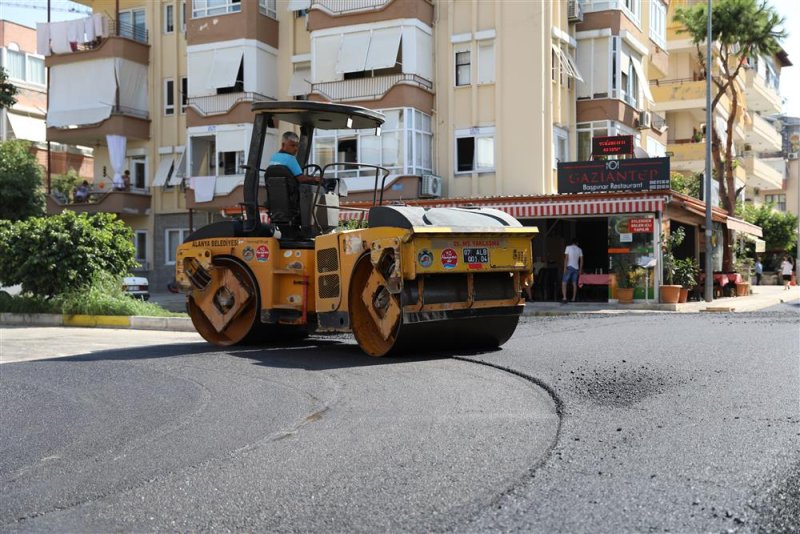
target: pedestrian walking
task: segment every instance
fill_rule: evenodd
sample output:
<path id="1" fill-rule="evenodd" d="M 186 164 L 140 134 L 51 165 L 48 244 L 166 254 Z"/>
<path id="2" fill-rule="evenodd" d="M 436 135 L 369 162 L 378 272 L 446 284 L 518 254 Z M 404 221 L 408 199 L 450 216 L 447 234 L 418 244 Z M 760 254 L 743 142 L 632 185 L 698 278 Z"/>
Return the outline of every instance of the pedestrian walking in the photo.
<path id="1" fill-rule="evenodd" d="M 754 267 L 755 267 L 756 285 L 761 285 L 761 281 L 763 274 L 763 266 L 759 258 L 757 258 Z"/>
<path id="2" fill-rule="evenodd" d="M 784 284 L 785 290 L 789 290 L 793 269 L 793 265 L 790 257 L 787 254 L 781 264 L 781 272 Z"/>

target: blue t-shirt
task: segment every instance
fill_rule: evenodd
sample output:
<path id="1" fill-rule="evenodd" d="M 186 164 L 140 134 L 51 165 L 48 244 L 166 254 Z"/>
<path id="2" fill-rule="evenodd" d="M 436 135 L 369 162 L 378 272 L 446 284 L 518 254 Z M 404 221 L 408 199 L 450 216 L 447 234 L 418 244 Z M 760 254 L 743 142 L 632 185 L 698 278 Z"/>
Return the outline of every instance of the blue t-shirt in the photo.
<path id="1" fill-rule="evenodd" d="M 298 176 L 302 174 L 302 171 L 296 158 L 287 152 L 279 151 L 272 155 L 268 165 L 282 165 L 288 167 L 294 176 Z"/>

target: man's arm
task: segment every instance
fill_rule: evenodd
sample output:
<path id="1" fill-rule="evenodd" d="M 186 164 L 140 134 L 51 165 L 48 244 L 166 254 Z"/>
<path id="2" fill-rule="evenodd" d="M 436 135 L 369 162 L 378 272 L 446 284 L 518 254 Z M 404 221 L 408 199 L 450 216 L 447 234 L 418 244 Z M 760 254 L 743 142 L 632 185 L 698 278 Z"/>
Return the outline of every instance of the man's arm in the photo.
<path id="1" fill-rule="evenodd" d="M 579 257 L 579 273 L 582 273 L 583 269 L 584 261 L 584 257 L 582 253 L 581 254 Z"/>

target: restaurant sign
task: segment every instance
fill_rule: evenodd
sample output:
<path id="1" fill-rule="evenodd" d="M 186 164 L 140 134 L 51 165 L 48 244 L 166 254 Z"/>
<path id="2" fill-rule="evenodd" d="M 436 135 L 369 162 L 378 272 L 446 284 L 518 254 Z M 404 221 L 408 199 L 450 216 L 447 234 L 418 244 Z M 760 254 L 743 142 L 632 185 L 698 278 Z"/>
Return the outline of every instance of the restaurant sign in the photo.
<path id="1" fill-rule="evenodd" d="M 568 193 L 621 192 L 631 191 L 635 192 L 665 190 L 670 190 L 670 157 L 649 158 L 597 161 L 568 162 L 558 163 L 558 190 L 560 194 Z"/>

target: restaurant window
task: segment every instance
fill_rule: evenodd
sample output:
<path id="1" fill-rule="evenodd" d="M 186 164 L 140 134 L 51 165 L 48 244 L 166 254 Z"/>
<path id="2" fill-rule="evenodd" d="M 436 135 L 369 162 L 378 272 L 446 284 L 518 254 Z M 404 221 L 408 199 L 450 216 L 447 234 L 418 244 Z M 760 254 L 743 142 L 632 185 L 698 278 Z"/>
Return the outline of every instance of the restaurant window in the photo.
<path id="1" fill-rule="evenodd" d="M 657 225 L 652 215 L 648 214 L 627 214 L 608 216 L 608 230 L 609 272 L 614 274 L 618 278 L 628 271 L 628 278 L 634 288 L 634 298 L 645 298 L 645 288 L 647 288 L 647 298 L 655 298 L 654 291 L 655 268 L 649 268 L 646 273 L 643 265 L 647 265 L 650 261 L 657 258 L 655 251 L 655 232 Z"/>

